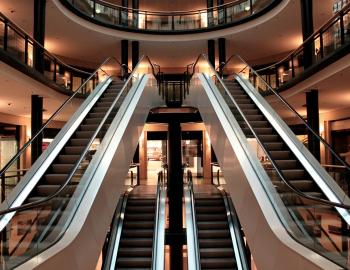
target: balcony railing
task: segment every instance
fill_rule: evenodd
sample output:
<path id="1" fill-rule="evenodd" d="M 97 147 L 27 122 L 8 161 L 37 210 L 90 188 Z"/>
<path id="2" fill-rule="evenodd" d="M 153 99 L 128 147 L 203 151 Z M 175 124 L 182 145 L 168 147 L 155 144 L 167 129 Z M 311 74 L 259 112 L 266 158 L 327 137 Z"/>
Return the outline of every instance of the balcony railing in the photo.
<path id="1" fill-rule="evenodd" d="M 328 21 L 312 35 L 300 46 L 285 58 L 278 62 L 270 66 L 257 70 L 258 74 L 262 77 L 274 88 L 283 88 L 305 75 L 312 75 L 311 71 L 317 72 L 316 67 L 321 67 L 321 63 L 333 62 L 349 52 L 350 44 L 350 4 L 348 4 Z M 266 90 L 266 84 L 257 85 L 260 81 L 253 78 L 251 81 L 256 81 L 255 86 L 262 90 Z M 253 73 L 248 76 L 255 76 Z"/>
<path id="2" fill-rule="evenodd" d="M 238 0 L 222 5 L 211 8 L 191 11 L 159 12 L 161 11 L 145 11 L 137 9 L 133 9 L 111 4 L 101 0 L 60 0 L 63 4 L 74 12 L 92 21 L 103 25 L 120 29 L 144 32 L 161 33 L 187 32 L 191 33 L 205 30 L 216 29 L 222 27 L 231 26 L 261 14 L 269 10 L 281 0 Z"/>
<path id="3" fill-rule="evenodd" d="M 42 67 L 39 74 L 41 73 L 44 78 L 50 82 L 52 82 L 66 90 L 70 91 L 74 91 L 80 87 L 89 77 L 91 73 L 78 69 L 66 64 L 61 60 L 49 52 L 39 43 L 31 37 L 22 29 L 1 13 L 0 14 L 0 51 L 4 52 L 6 56 L 11 59 L 11 64 L 13 59 L 24 66 L 29 70 L 37 70 L 36 59 L 37 54 L 41 54 L 41 61 Z M 79 91 L 83 94 L 93 91 L 99 80 L 97 73 L 96 76 L 86 84 Z"/>

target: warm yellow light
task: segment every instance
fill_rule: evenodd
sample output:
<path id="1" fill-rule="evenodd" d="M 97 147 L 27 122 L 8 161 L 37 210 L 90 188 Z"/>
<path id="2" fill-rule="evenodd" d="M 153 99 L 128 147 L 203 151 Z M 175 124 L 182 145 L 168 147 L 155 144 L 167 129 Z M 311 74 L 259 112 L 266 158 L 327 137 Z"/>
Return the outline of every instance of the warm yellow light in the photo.
<path id="1" fill-rule="evenodd" d="M 201 27 L 204 28 L 208 26 L 208 15 L 206 11 L 200 13 Z"/>

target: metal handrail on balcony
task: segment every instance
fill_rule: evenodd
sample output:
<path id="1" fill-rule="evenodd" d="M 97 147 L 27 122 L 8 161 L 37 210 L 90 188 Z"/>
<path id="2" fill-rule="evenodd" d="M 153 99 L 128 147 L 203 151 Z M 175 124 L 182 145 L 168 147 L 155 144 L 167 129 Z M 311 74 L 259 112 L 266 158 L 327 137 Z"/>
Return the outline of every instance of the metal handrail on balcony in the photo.
<path id="1" fill-rule="evenodd" d="M 234 25 L 251 17 L 256 16 L 266 11 L 281 0 L 237 0 L 218 6 L 188 11 L 148 11 L 120 6 L 101 0 L 92 0 L 88 1 L 80 0 L 61 0 L 62 3 L 76 13 L 83 16 L 92 21 L 108 26 L 137 31 L 150 32 L 189 32 L 214 29 L 218 27 Z"/>

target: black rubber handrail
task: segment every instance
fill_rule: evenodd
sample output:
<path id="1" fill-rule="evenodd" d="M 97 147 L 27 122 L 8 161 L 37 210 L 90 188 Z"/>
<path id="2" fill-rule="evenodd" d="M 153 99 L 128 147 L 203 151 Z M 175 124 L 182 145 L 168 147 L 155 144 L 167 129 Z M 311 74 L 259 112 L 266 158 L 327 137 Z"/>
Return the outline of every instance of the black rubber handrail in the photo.
<path id="1" fill-rule="evenodd" d="M 58 57 L 49 52 L 45 47 L 32 37 L 22 28 L 15 23 L 7 17 L 1 12 L 0 13 L 0 20 L 9 25 L 15 30 L 16 30 L 18 34 L 22 35 L 23 38 L 28 38 L 32 43 L 33 41 L 33 46 L 38 46 L 43 50 L 45 51 L 45 54 L 49 56 L 57 62 L 72 70 L 83 74 L 90 75 L 91 73 L 74 67 L 66 63 Z"/>
<path id="2" fill-rule="evenodd" d="M 100 68 L 109 61 L 114 60 L 120 65 L 119 61 L 116 58 L 112 57 L 108 57 L 107 59 L 103 61 L 101 65 L 90 75 L 88 79 L 86 79 L 80 87 L 64 102 L 61 105 L 48 119 L 45 123 L 33 137 L 23 145 L 21 149 L 16 153 L 0 171 L 0 178 L 7 170 L 23 153 L 32 143 L 44 130 L 53 120 L 65 107 L 78 93 L 80 89 L 82 89 L 99 70 L 102 70 L 107 76 L 108 74 Z"/>
<path id="3" fill-rule="evenodd" d="M 323 199 L 314 197 L 306 194 L 301 191 L 297 188 L 290 184 L 288 180 L 284 178 L 282 171 L 270 154 L 269 152 L 261 141 L 259 137 L 256 133 L 236 102 L 233 98 L 218 74 L 215 69 L 207 59 L 205 54 L 201 54 L 197 59 L 196 63 L 198 62 L 199 58 L 203 57 L 208 63 L 212 69 L 216 74 L 216 76 L 222 85 L 233 103 L 251 131 L 253 135 L 264 151 L 277 173 L 277 174 L 286 186 L 300 197 L 323 204 L 334 207 L 344 208 L 345 209 L 350 210 L 350 205 L 345 204 L 341 203 L 338 203 Z M 209 79 L 204 76 L 205 80 L 209 80 Z"/>
<path id="4" fill-rule="evenodd" d="M 104 117 L 97 128 L 89 142 L 85 148 L 77 162 L 75 164 L 71 171 L 68 175 L 65 181 L 55 192 L 40 200 L 22 205 L 4 210 L 0 211 L 0 217 L 11 212 L 18 212 L 23 211 L 40 206 L 46 203 L 59 195 L 65 188 L 70 182 L 80 165 L 95 139 L 98 133 L 99 133 L 108 117 L 117 103 L 118 99 L 125 90 L 127 86 L 132 79 L 133 75 L 144 58 L 144 56 L 142 56 L 139 61 L 133 72 L 129 77 L 125 83 L 123 88 L 106 113 Z M 140 83 L 141 79 L 139 82 Z"/>
<path id="5" fill-rule="evenodd" d="M 233 55 L 243 62 L 259 79 L 261 79 L 268 88 L 284 105 L 296 115 L 299 120 L 301 120 L 303 125 L 305 125 L 310 132 L 320 141 L 326 146 L 327 150 L 329 150 L 338 161 L 339 162 L 349 171 L 350 171 L 350 165 L 340 157 L 338 153 L 336 153 L 330 144 L 326 141 L 316 132 L 315 132 L 313 128 L 309 126 L 309 125 L 305 120 L 288 102 L 276 91 L 251 67 L 240 55 Z"/>
<path id="6" fill-rule="evenodd" d="M 270 69 L 277 66 L 282 63 L 289 59 L 297 52 L 301 51 L 310 40 L 315 39 L 315 37 L 321 33 L 322 33 L 329 29 L 329 27 L 333 25 L 334 20 L 342 16 L 346 11 L 347 13 L 350 9 L 350 3 L 349 3 L 336 13 L 325 23 L 320 27 L 310 36 L 296 49 L 290 53 L 285 57 L 281 60 L 273 64 L 263 68 L 257 70 L 257 72 L 258 72 Z"/>
<path id="7" fill-rule="evenodd" d="M 121 10 L 124 12 L 133 13 L 138 15 L 139 14 L 143 15 L 144 14 L 150 15 L 167 16 L 183 16 L 196 14 L 201 13 L 208 13 L 223 9 L 227 7 L 238 5 L 242 3 L 244 3 L 248 0 L 237 0 L 227 3 L 213 7 L 205 8 L 206 9 L 201 9 L 186 11 L 154 11 L 137 9 L 126 7 L 125 7 L 111 3 L 107 1 L 99 0 L 93 0 L 94 3 L 109 7 L 109 8 Z"/>

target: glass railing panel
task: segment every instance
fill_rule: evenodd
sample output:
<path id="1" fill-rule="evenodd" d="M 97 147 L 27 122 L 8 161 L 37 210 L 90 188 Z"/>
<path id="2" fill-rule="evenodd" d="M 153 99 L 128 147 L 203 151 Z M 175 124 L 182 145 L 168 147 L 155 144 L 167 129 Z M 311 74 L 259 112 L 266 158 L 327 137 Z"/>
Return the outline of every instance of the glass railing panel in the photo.
<path id="1" fill-rule="evenodd" d="M 7 50 L 13 57 L 22 62 L 26 61 L 25 60 L 25 38 L 13 28 L 8 27 L 7 44 Z"/>
<path id="2" fill-rule="evenodd" d="M 126 82 L 120 94 L 110 107 L 99 126 L 98 132 L 96 131 L 83 151 L 64 183 L 59 188 L 47 191 L 46 197 L 51 197 L 54 193 L 58 193 L 52 199 L 40 206 L 34 207 L 24 211 L 16 212 L 11 220 L 2 232 L 2 239 L 1 262 L 5 269 L 11 269 L 36 255 L 49 247 L 59 240 L 69 225 L 90 183 L 89 180 L 82 181 L 85 172 L 91 162 L 94 155 L 100 148 L 103 139 L 114 116 L 131 87 L 141 79 L 143 74 L 148 73 L 153 70 L 147 57 L 143 57 L 141 61 Z M 55 117 L 55 122 L 50 122 L 49 127 L 57 126 L 59 122 L 67 121 L 71 116 L 79 105 L 76 100 L 72 100 L 72 104 L 67 106 L 59 115 Z M 112 58 L 99 68 L 102 72 L 110 71 L 103 76 L 100 73 L 99 78 L 101 81 L 107 75 L 118 74 L 121 69 L 120 64 Z M 45 196 L 38 197 L 32 196 L 25 203 L 42 200 Z M 149 85 L 156 85 L 157 81 L 153 78 L 149 80 Z M 136 168 L 136 171 L 132 181 L 137 183 L 138 171 Z M 44 131 L 41 136 L 45 137 Z"/>
<path id="3" fill-rule="evenodd" d="M 179 31 L 194 30 L 213 27 L 238 20 L 259 12 L 263 9 L 272 4 L 273 0 L 251 0 L 233 1 L 224 5 L 207 9 L 192 11 L 177 12 L 145 11 L 128 8 L 96 0 L 61 0 L 68 3 L 74 8 L 91 18 L 93 18 L 103 23 L 115 26 L 128 27 L 133 29 L 146 30 L 171 31 Z"/>
<path id="4" fill-rule="evenodd" d="M 4 41 L 5 29 L 5 25 L 4 21 L 0 18 L 0 48 L 3 49 L 4 47 Z"/>
<path id="5" fill-rule="evenodd" d="M 268 196 L 274 206 L 279 217 L 289 233 L 295 239 L 302 244 L 345 268 L 349 268 L 349 255 L 348 250 L 349 234 L 348 225 L 344 217 L 337 208 L 329 204 L 325 204 L 320 200 L 326 197 L 319 187 L 307 192 L 299 192 L 303 185 L 311 184 L 316 185 L 313 180 L 296 183 L 291 180 L 286 180 L 283 171 L 279 169 L 278 163 L 271 158 L 270 151 L 266 148 L 265 143 L 255 131 L 252 127 L 239 103 L 236 102 L 231 93 L 219 76 L 207 62 L 203 55 L 196 65 L 196 72 L 204 73 L 207 78 L 213 81 L 242 129 L 247 139 L 251 152 L 255 154 L 263 167 L 268 177 L 269 182 L 262 182 Z M 282 101 L 272 100 L 270 94 L 267 99 L 274 109 L 278 112 L 283 112 L 281 116 L 285 119 L 292 129 L 298 118 Z M 236 61 L 236 72 L 246 79 L 255 79 L 255 85 L 262 86 L 262 94 L 266 94 L 266 87 L 263 87 L 264 80 L 260 77 L 249 76 L 254 73 L 251 68 L 242 64 L 240 59 Z M 340 185 L 341 181 L 334 178 L 344 190 L 346 195 L 348 190 L 348 185 Z M 331 177 L 335 175 L 331 170 L 327 170 Z M 225 80 L 230 80 L 234 77 L 226 77 Z M 349 170 L 344 168 L 348 176 Z M 342 177 L 347 177 L 345 173 Z"/>

